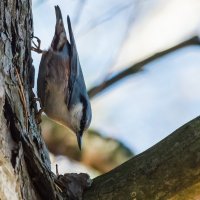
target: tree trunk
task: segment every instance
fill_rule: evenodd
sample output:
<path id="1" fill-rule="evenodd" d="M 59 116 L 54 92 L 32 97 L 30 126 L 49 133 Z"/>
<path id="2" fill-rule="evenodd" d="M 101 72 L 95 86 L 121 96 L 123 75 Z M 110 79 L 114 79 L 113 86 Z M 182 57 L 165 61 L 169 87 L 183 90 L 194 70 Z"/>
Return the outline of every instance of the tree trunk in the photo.
<path id="1" fill-rule="evenodd" d="M 49 190 L 45 191 L 46 187 L 51 188 L 51 184 L 49 172 L 50 170 L 50 163 L 47 150 L 43 140 L 41 137 L 40 130 L 35 120 L 35 108 L 34 95 L 32 91 L 34 76 L 34 69 L 32 65 L 31 50 L 32 20 L 32 14 L 31 1 L 29 0 L 24 1 L 18 0 L 2 0 L 0 3 L 0 131 L 0 196 L 0 200 L 9 199 L 9 200 L 16 199 L 39 199 L 43 196 L 50 196 L 52 200 L 55 195 Z M 48 194 L 43 195 L 43 193 L 50 193 Z"/>
<path id="2" fill-rule="evenodd" d="M 35 115 L 37 111 L 32 90 L 34 77 L 34 67 L 32 66 L 31 51 L 32 19 L 31 0 L 1 0 L 0 3 L 0 199 L 5 200 L 24 199 L 28 200 L 41 199 L 47 200 L 64 199 L 75 199 L 70 198 L 65 187 L 58 186 L 58 178 L 50 171 L 50 163 L 46 147 L 40 133 L 40 129 L 35 120 Z M 168 137 L 153 147 L 108 173 L 95 179 L 91 188 L 85 192 L 84 199 L 88 200 L 93 199 L 130 199 L 135 200 L 146 199 L 150 200 L 161 199 L 199 199 L 200 197 L 200 135 L 200 118 L 197 118 L 176 131 Z"/>

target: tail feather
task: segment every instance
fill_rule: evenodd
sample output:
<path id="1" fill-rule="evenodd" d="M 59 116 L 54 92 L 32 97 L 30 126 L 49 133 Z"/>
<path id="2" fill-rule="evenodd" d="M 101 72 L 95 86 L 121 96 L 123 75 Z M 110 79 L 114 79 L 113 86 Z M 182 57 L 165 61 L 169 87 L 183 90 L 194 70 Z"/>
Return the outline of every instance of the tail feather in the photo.
<path id="1" fill-rule="evenodd" d="M 58 5 L 56 6 L 55 7 L 56 19 L 57 23 L 59 20 L 63 21 L 62 16 L 61 10 L 60 9 Z"/>
<path id="2" fill-rule="evenodd" d="M 54 51 L 58 51 L 62 50 L 63 47 L 67 41 L 66 33 L 65 30 L 63 21 L 62 16 L 61 10 L 60 10 L 59 6 L 55 6 L 56 22 L 55 30 L 55 34 L 52 42 L 51 47 Z"/>

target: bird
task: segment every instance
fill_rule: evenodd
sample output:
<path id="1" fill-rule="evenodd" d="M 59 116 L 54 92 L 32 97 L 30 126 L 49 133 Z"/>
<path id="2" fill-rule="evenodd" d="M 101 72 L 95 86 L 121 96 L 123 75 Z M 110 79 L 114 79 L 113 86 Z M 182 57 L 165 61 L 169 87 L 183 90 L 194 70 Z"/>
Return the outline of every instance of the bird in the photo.
<path id="1" fill-rule="evenodd" d="M 61 11 L 59 6 L 55 6 L 56 22 L 55 29 L 55 33 L 52 40 L 51 45 L 47 51 L 38 51 L 42 53 L 42 57 L 40 62 L 38 75 L 37 82 L 37 94 L 40 101 L 41 107 L 40 113 L 43 112 L 50 118 L 56 122 L 72 130 L 76 135 L 79 148 L 81 151 L 81 143 L 83 134 L 88 128 L 91 122 L 92 117 L 92 113 L 90 101 L 87 92 L 83 74 L 80 63 L 77 49 L 71 25 L 70 17 L 67 15 L 67 21 L 70 41 L 68 40 L 65 29 L 64 25 Z"/>

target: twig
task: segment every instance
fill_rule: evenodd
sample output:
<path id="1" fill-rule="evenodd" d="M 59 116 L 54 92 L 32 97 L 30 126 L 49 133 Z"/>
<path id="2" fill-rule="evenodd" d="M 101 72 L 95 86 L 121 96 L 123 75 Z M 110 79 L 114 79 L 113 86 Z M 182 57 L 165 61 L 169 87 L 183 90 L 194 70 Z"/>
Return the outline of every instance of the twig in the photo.
<path id="1" fill-rule="evenodd" d="M 155 54 L 139 62 L 134 64 L 128 68 L 120 72 L 116 75 L 115 75 L 111 78 L 92 88 L 88 91 L 89 97 L 92 98 L 112 85 L 117 82 L 128 76 L 136 73 L 141 71 L 144 65 L 145 65 L 159 58 L 175 51 L 179 49 L 183 48 L 187 46 L 194 45 L 200 45 L 200 41 L 198 37 L 199 36 L 195 36 L 190 39 L 180 43 L 177 45 L 168 49 Z"/>
<path id="2" fill-rule="evenodd" d="M 57 163 L 56 166 L 56 175 L 59 176 L 58 165 Z"/>

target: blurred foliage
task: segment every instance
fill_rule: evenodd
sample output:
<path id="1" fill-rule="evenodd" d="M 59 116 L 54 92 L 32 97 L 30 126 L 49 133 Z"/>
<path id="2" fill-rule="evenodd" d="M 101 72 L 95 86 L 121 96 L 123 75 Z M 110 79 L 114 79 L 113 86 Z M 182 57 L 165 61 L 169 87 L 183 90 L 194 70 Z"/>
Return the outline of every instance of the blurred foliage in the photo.
<path id="1" fill-rule="evenodd" d="M 64 155 L 74 160 L 79 161 L 83 164 L 87 166 L 91 167 L 101 172 L 106 172 L 121 164 L 133 156 L 133 154 L 131 150 L 127 148 L 127 147 L 117 140 L 108 137 L 104 137 L 99 133 L 93 130 L 90 130 L 85 133 L 83 137 L 83 142 L 82 151 L 79 151 L 77 144 L 76 138 L 75 134 L 65 127 L 54 122 L 44 115 L 43 114 L 41 123 L 42 129 L 42 133 L 48 148 L 50 152 L 56 155 Z"/>

